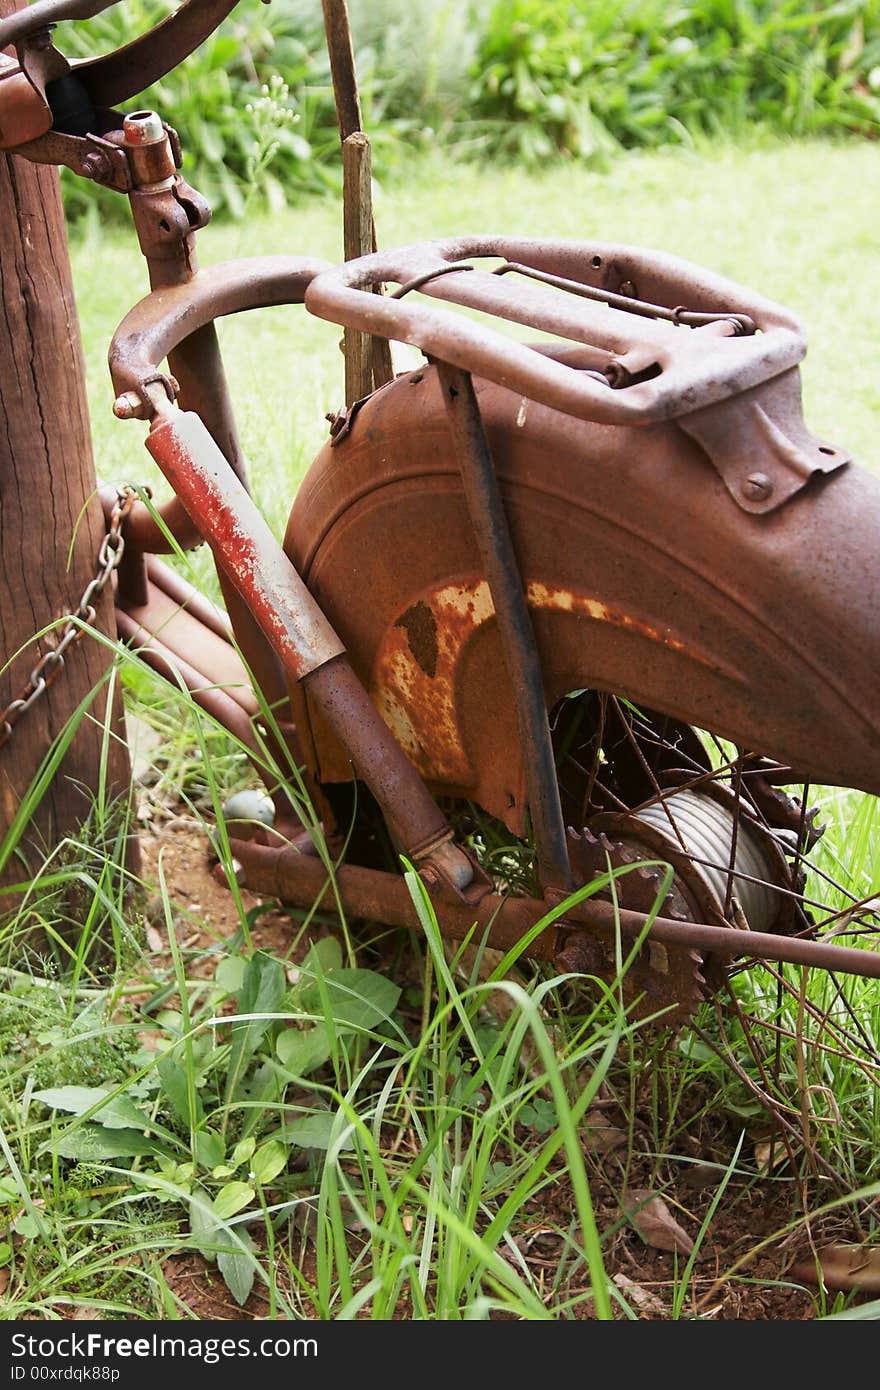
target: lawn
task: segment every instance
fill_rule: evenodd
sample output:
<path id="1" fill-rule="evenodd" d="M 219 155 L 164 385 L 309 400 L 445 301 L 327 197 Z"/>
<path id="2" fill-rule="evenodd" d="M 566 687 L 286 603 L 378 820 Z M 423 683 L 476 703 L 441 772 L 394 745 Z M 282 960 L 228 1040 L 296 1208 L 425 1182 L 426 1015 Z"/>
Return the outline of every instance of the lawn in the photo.
<path id="1" fill-rule="evenodd" d="M 22 921 L 6 937 L 0 1028 L 3 1056 L 2 1143 L 11 1174 L 2 1179 L 11 1226 L 0 1260 L 2 1316 L 350 1318 L 805 1318 L 873 1315 L 864 1297 L 820 1290 L 799 1265 L 811 1241 L 876 1241 L 880 1002 L 874 982 L 851 981 L 842 1000 L 825 981 L 756 969 L 738 977 L 733 1009 L 706 1004 L 677 1039 L 643 1034 L 614 993 L 596 1002 L 539 970 L 516 970 L 493 997 L 464 964 L 450 964 L 429 918 L 425 937 L 298 915 L 218 886 L 205 869 L 204 828 L 216 800 L 249 780 L 245 758 L 172 693 L 127 667 L 129 711 L 157 730 L 139 761 L 146 895 L 132 895 L 89 845 L 74 846 L 32 906 L 52 932 L 66 883 L 85 885 L 93 947 L 20 959 Z M 627 156 L 603 174 L 556 166 L 538 175 L 452 164 L 440 154 L 375 197 L 380 245 L 468 231 L 612 240 L 667 249 L 755 287 L 800 314 L 812 343 L 803 374 L 808 424 L 876 469 L 877 376 L 875 150 L 869 144 L 779 144 Z M 220 325 L 256 496 L 278 534 L 299 481 L 326 434 L 325 413 L 342 404 L 340 333 L 292 306 Z M 105 358 L 111 331 L 145 286 L 133 239 L 117 232 L 75 240 L 73 255 L 100 478 L 162 485 L 141 445 L 143 425 L 115 421 Z M 207 229 L 199 238 L 202 263 L 272 253 L 340 257 L 340 210 L 318 202 Z M 818 793 L 830 826 L 821 857 L 860 896 L 876 891 L 878 822 L 873 799 Z M 203 586 L 214 582 L 201 552 L 191 567 Z M 767 1094 L 789 1128 L 770 1130 Z"/>

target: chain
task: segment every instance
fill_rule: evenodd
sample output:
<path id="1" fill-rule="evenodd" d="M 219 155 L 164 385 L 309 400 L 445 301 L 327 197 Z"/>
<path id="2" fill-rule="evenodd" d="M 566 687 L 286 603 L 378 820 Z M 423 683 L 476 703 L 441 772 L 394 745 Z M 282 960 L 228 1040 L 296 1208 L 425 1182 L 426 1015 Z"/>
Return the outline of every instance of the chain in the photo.
<path id="1" fill-rule="evenodd" d="M 16 724 L 45 693 L 64 668 L 66 653 L 82 639 L 96 618 L 96 602 L 121 562 L 125 546 L 122 527 L 138 495 L 134 488 L 127 486 L 120 490 L 110 518 L 109 528 L 101 543 L 97 558 L 95 577 L 88 583 L 74 612 L 68 614 L 59 640 L 34 667 L 23 690 L 0 714 L 0 749 L 10 740 Z"/>

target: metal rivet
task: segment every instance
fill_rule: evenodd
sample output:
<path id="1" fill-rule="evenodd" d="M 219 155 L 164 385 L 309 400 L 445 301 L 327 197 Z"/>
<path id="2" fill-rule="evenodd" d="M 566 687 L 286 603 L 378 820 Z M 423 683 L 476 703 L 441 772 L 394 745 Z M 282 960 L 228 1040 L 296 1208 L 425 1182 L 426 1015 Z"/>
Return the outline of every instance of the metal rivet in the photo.
<path id="1" fill-rule="evenodd" d="M 771 479 L 766 474 L 758 472 L 749 476 L 745 481 L 742 488 L 743 495 L 750 500 L 755 501 L 765 500 L 773 493 L 774 485 Z"/>
<path id="2" fill-rule="evenodd" d="M 85 155 L 83 162 L 83 171 L 88 178 L 100 183 L 106 181 L 112 172 L 109 159 L 103 152 L 95 151 Z"/>

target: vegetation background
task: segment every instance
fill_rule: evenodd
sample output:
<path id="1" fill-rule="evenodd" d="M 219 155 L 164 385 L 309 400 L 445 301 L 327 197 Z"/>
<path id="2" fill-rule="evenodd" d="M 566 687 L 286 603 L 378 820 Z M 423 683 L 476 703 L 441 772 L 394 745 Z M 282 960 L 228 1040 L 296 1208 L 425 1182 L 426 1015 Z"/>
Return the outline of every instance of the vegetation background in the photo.
<path id="1" fill-rule="evenodd" d="M 621 148 L 687 145 L 712 137 L 753 137 L 757 131 L 790 135 L 875 135 L 880 125 L 880 0 L 606 0 L 349 0 L 366 121 L 379 178 L 410 169 L 414 152 L 438 144 L 458 157 L 486 161 L 511 160 L 533 167 L 555 157 L 601 167 Z M 166 113 L 183 137 L 188 175 L 217 210 L 240 216 L 253 191 L 273 210 L 303 193 L 339 189 L 340 159 L 320 0 L 272 0 L 270 6 L 241 5 L 201 49 L 139 101 Z M 71 56 L 117 46 L 174 5 L 174 0 L 129 0 L 65 35 Z M 93 186 L 66 178 L 68 208 L 76 218 L 100 202 L 102 214 L 120 216 L 120 201 Z M 264 91 L 279 76 L 291 119 L 280 124 L 267 113 Z"/>

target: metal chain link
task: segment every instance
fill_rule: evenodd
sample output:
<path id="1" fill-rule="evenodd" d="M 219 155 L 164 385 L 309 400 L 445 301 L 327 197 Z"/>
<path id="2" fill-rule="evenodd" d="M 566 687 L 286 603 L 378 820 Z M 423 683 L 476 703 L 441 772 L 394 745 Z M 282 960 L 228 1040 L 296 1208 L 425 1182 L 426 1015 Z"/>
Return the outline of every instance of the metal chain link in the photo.
<path id="1" fill-rule="evenodd" d="M 34 667 L 25 686 L 18 697 L 10 702 L 0 714 L 0 750 L 10 740 L 16 724 L 46 692 L 65 666 L 65 654 L 84 637 L 89 626 L 93 625 L 96 617 L 95 603 L 121 562 L 125 546 L 123 531 L 124 523 L 138 494 L 134 488 L 126 486 L 120 490 L 111 515 L 108 531 L 103 538 L 98 552 L 95 577 L 88 583 L 75 610 L 67 615 L 67 620 L 58 642 Z"/>

